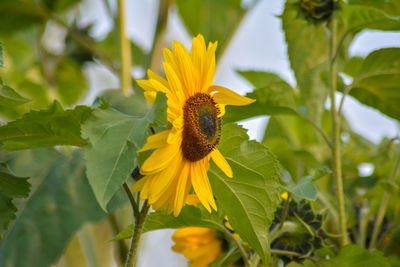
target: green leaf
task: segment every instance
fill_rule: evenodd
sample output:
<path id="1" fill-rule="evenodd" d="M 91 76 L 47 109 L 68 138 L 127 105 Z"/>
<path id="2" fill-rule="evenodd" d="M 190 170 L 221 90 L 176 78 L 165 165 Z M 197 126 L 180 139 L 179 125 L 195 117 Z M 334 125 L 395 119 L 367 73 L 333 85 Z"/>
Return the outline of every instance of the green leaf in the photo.
<path id="1" fill-rule="evenodd" d="M 314 181 L 328 174 L 332 173 L 332 171 L 325 166 L 323 166 L 323 167 L 316 171 L 316 173 L 312 176 L 305 176 L 300 179 L 298 183 L 286 189 L 291 192 L 297 196 L 305 199 L 315 201 L 317 196 L 317 189 L 314 183 Z"/>
<path id="2" fill-rule="evenodd" d="M 357 75 L 361 68 L 364 59 L 360 57 L 352 57 L 346 62 L 342 71 L 345 74 L 353 78 Z"/>
<path id="3" fill-rule="evenodd" d="M 168 214 L 166 209 L 152 213 L 147 217 L 144 228 L 144 232 L 153 230 L 171 228 L 178 228 L 195 226 L 200 227 L 206 227 L 215 229 L 220 230 L 223 228 L 223 216 L 219 211 L 218 213 L 214 211 L 210 213 L 203 207 L 196 207 L 189 205 L 185 205 L 182 209 L 178 217 L 173 216 L 172 214 Z"/>
<path id="4" fill-rule="evenodd" d="M 28 197 L 31 185 L 27 182 L 28 178 L 26 177 L 19 177 L 14 174 L 8 167 L 5 163 L 0 163 L 0 239 L 2 239 L 2 235 L 4 230 L 6 230 L 11 220 L 15 219 L 17 210 L 16 206 L 12 202 L 14 198 Z"/>
<path id="5" fill-rule="evenodd" d="M 286 1 L 285 8 L 281 16 L 282 22 L 282 28 L 285 34 L 285 38 L 287 45 L 288 56 L 290 61 L 290 65 L 294 72 L 302 101 L 305 105 L 306 109 L 306 113 L 309 118 L 318 124 L 320 123 L 322 116 L 326 99 L 328 94 L 328 89 L 321 79 L 321 72 L 326 71 L 328 67 L 328 56 L 327 54 L 328 48 L 325 27 L 325 23 L 312 23 L 302 16 L 298 3 Z"/>
<path id="6" fill-rule="evenodd" d="M 274 217 L 274 213 L 279 202 L 279 195 L 281 191 L 280 178 L 280 171 L 278 162 L 275 157 L 266 147 L 255 141 L 249 141 L 245 130 L 239 126 L 232 124 L 224 126 L 223 135 L 221 144 L 218 148 L 233 170 L 233 178 L 226 177 L 220 169 L 215 164 L 211 164 L 208 174 L 212 188 L 217 200 L 218 207 L 223 210 L 235 232 L 257 252 L 263 260 L 265 264 L 268 264 L 270 256 L 269 249 L 268 231 Z"/>
<path id="7" fill-rule="evenodd" d="M 288 190 L 297 196 L 308 200 L 316 200 L 317 193 L 317 189 L 314 183 L 313 182 L 313 176 L 306 176 L 301 179 L 300 179 L 298 183 L 292 187 L 288 188 Z"/>
<path id="8" fill-rule="evenodd" d="M 344 267 L 366 267 L 364 266 L 373 267 L 390 267 L 390 265 L 383 255 L 383 253 L 375 250 L 371 251 L 366 250 L 359 247 L 355 245 L 345 245 L 340 251 L 338 255 L 334 258 L 328 261 L 321 261 L 320 264 L 327 267 L 335 267 L 339 266 Z"/>
<path id="9" fill-rule="evenodd" d="M 85 151 L 85 157 L 87 164 L 87 173 L 90 184 L 101 207 L 105 210 L 107 204 L 115 193 L 126 180 L 136 165 L 137 155 L 137 150 L 145 144 L 147 128 L 151 125 L 159 123 L 163 124 L 166 120 L 166 95 L 159 93 L 151 110 L 143 118 L 126 115 L 110 108 L 106 109 L 100 108 L 94 111 L 87 121 L 82 127 L 82 133 L 85 138 L 89 138 L 92 146 Z"/>
<path id="10" fill-rule="evenodd" d="M 90 114 L 92 110 L 86 106 L 78 106 L 72 110 L 63 110 L 60 104 L 56 101 L 54 101 L 47 110 L 31 111 L 15 121 L 9 122 L 7 125 L 0 127 L 0 140 L 6 149 L 11 150 L 30 149 L 35 148 L 50 147 L 58 145 L 65 145 L 82 146 L 86 145 L 86 141 L 81 137 L 80 130 L 80 126 Z"/>
<path id="11" fill-rule="evenodd" d="M 235 249 L 232 249 L 226 253 L 223 254 L 207 266 L 210 267 L 218 267 L 233 266 L 237 266 L 233 264 L 242 258 L 242 256 L 239 250 Z"/>
<path id="12" fill-rule="evenodd" d="M 58 64 L 56 68 L 55 74 L 55 78 L 57 86 L 57 91 L 63 104 L 66 106 L 70 106 L 74 104 L 82 97 L 85 92 L 87 88 L 86 79 L 84 75 L 82 70 L 82 66 L 75 61 L 68 58 L 63 58 Z"/>
<path id="13" fill-rule="evenodd" d="M 386 115 L 398 120 L 400 120 L 400 48 L 384 48 L 373 52 L 366 57 L 363 62 L 360 70 L 352 83 L 351 88 L 350 95 L 356 98 L 360 102 L 378 110 Z"/>
<path id="14" fill-rule="evenodd" d="M 346 30 L 346 34 L 353 33 L 366 29 L 377 30 L 389 31 L 393 31 L 400 30 L 400 17 L 391 17 L 381 10 L 370 6 L 342 5 L 341 10 L 341 14 L 344 25 Z"/>
<path id="15" fill-rule="evenodd" d="M 211 0 L 178 0 L 177 3 L 178 11 L 181 18 L 188 31 L 192 36 L 196 36 L 198 34 L 203 34 L 207 41 L 217 41 L 224 46 L 224 43 L 234 31 L 236 27 L 241 20 L 241 17 L 244 15 L 245 11 L 241 6 L 241 0 L 221 0 L 217 1 Z"/>
<path id="16" fill-rule="evenodd" d="M 242 120 L 257 116 L 264 115 L 286 114 L 293 115 L 297 114 L 295 99 L 295 94 L 293 88 L 276 74 L 268 72 L 242 71 L 240 74 L 251 82 L 255 86 L 261 86 L 252 92 L 247 94 L 246 96 L 257 101 L 248 106 L 226 106 L 226 113 L 223 118 L 225 122 L 233 122 Z"/>
<path id="17" fill-rule="evenodd" d="M 86 222 L 97 222 L 108 216 L 99 206 L 96 200 L 85 176 L 85 170 L 82 157 L 80 151 L 76 151 L 68 155 L 64 156 L 59 159 L 50 167 L 44 180 L 28 200 L 24 208 L 6 237 L 0 244 L 0 266 L 49 266 L 55 263 L 58 258 L 64 251 L 69 240 L 78 229 Z M 120 195 L 109 209 L 111 210 L 123 203 Z"/>
<path id="18" fill-rule="evenodd" d="M 26 177 L 19 177 L 15 176 L 5 163 L 0 163 L 0 194 L 10 197 L 26 197 L 29 195 L 30 189 L 30 184 L 26 181 L 30 178 Z"/>
<path id="19" fill-rule="evenodd" d="M 0 86 L 0 106 L 3 106 L 7 107 L 12 106 L 16 106 L 29 102 L 30 100 L 23 97 L 19 94 L 13 89 L 7 86 L 1 85 Z"/>

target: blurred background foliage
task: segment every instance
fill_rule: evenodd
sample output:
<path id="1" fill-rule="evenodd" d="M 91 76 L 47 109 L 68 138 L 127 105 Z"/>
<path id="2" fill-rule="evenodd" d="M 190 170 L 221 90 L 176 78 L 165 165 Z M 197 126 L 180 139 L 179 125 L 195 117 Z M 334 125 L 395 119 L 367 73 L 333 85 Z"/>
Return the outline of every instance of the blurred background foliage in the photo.
<path id="1" fill-rule="evenodd" d="M 154 110 L 149 113 L 150 108 L 132 77 L 134 95 L 124 97 L 118 87 L 100 92 L 92 106 L 79 106 L 99 91 L 89 81 L 90 67 L 101 66 L 118 77 L 121 67 L 118 33 L 116 1 L 52 0 L 1 0 L 0 5 L 0 114 L 3 124 L 0 128 L 1 152 L 0 187 L 0 266 L 109 266 L 123 264 L 129 240 L 108 241 L 131 224 L 132 219 L 126 196 L 117 187 L 103 204 L 94 193 L 92 181 L 86 177 L 84 151 L 73 147 L 85 147 L 95 134 L 81 128 L 94 109 L 104 105 L 127 115 L 146 116 L 146 125 L 140 126 L 143 132 L 150 125 L 165 126 Z M 346 1 L 312 0 L 287 0 L 280 18 L 285 38 L 288 56 L 296 81 L 295 86 L 275 73 L 251 69 L 236 71 L 238 75 L 251 84 L 254 90 L 246 95 L 258 101 L 248 107 L 226 107 L 225 124 L 262 116 L 270 116 L 261 141 L 270 150 L 257 149 L 266 153 L 264 160 L 273 162 L 271 151 L 278 160 L 285 191 L 289 192 L 289 199 L 273 200 L 274 204 L 264 209 L 266 222 L 261 228 L 246 230 L 246 223 L 230 219 L 234 227 L 250 245 L 264 259 L 269 258 L 269 249 L 264 249 L 264 241 L 272 245 L 272 249 L 289 249 L 301 254 L 324 259 L 328 256 L 334 260 L 323 262 L 322 266 L 345 263 L 352 266 L 400 266 L 400 210 L 399 177 L 400 153 L 399 136 L 387 136 L 377 144 L 356 132 L 343 114 L 339 113 L 341 124 L 340 143 L 348 232 L 352 245 L 339 250 L 339 223 L 334 181 L 330 175 L 332 162 L 329 139 L 332 134 L 330 110 L 326 103 L 328 96 L 328 58 L 327 24 L 332 15 L 337 21 L 337 40 L 341 48 L 334 54 L 337 64 L 337 90 L 395 120 L 400 120 L 400 47 L 380 49 L 364 57 L 349 57 L 348 50 L 356 36 L 365 29 L 381 31 L 400 31 L 400 2 L 396 0 L 352 0 Z M 223 56 L 247 12 L 258 7 L 258 1 L 222 0 L 160 0 L 151 49 L 147 51 L 131 40 L 133 71 L 136 78 L 144 77 L 147 67 L 159 73 L 170 10 L 176 10 L 189 35 L 203 34 L 207 41 L 218 41 L 217 60 Z M 225 216 L 206 214 L 204 210 L 185 207 L 176 222 L 163 213 L 153 213 L 145 227 L 145 231 L 196 225 L 220 229 Z M 107 35 L 99 37 L 92 33 L 94 25 L 80 23 L 86 9 L 94 4 L 104 5 L 113 24 Z M 271 264 L 294 266 L 321 266 L 316 263 L 298 256 L 282 256 L 272 250 Z M 234 140 L 236 131 L 241 138 L 235 145 L 250 144 L 242 128 L 230 125 L 224 135 Z M 219 258 L 215 266 L 224 266 L 239 257 Z M 212 183 L 216 195 L 225 190 L 215 177 Z M 299 227 L 276 234 L 285 222 Z M 259 237 L 271 223 L 270 240 Z M 219 205 L 232 214 L 240 211 L 229 211 L 221 196 Z M 143 142 L 144 137 L 129 137 L 132 142 Z M 132 171 L 133 161 L 122 166 Z M 314 239 L 306 244 L 302 241 L 311 235 Z M 105 111 L 106 116 L 123 116 Z M 375 248 L 383 253 L 363 251 Z M 287 217 L 281 216 L 287 207 Z M 235 248 L 230 239 L 229 248 Z M 273 212 L 278 204 L 278 209 L 274 217 Z M 95 121 L 96 127 L 103 122 Z M 258 241 L 260 248 L 253 247 Z"/>

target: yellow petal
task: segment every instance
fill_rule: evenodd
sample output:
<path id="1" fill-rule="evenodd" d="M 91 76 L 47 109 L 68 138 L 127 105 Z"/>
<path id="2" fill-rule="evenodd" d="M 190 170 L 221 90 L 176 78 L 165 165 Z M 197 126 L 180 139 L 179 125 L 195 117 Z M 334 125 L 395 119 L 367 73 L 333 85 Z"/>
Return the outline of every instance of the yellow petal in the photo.
<path id="1" fill-rule="evenodd" d="M 147 72 L 149 79 L 153 79 L 156 80 L 161 83 L 166 87 L 169 89 L 169 86 L 167 81 L 166 80 L 155 73 L 150 69 L 149 68 Z"/>
<path id="2" fill-rule="evenodd" d="M 211 153 L 211 157 L 216 165 L 225 173 L 225 175 L 231 178 L 233 177 L 232 169 L 226 160 L 223 156 L 219 151 L 218 149 L 214 149 Z"/>
<path id="3" fill-rule="evenodd" d="M 191 164 L 192 168 L 191 169 L 191 177 L 194 190 L 200 201 L 207 210 L 211 213 L 210 205 L 215 210 L 217 210 L 212 191 L 207 175 L 207 171 L 204 160 L 201 160 Z"/>
<path id="4" fill-rule="evenodd" d="M 145 97 L 149 102 L 154 103 L 156 98 L 157 92 L 155 91 L 145 91 L 144 94 Z"/>
<path id="5" fill-rule="evenodd" d="M 209 203 L 208 204 L 207 190 L 204 186 L 202 180 L 202 176 L 200 176 L 200 172 L 202 171 L 200 167 L 196 167 L 198 166 L 198 162 L 196 162 L 190 164 L 191 168 L 190 169 L 190 175 L 193 187 L 195 192 L 203 206 L 207 209 L 207 211 L 211 213 L 211 209 Z"/>
<path id="6" fill-rule="evenodd" d="M 137 84 L 142 88 L 147 91 L 156 91 L 154 87 L 152 85 L 149 80 L 142 79 L 140 80 L 136 80 Z"/>
<path id="7" fill-rule="evenodd" d="M 133 192 L 137 192 L 141 190 L 146 182 L 148 177 L 144 177 L 138 181 L 135 182 L 131 188 L 132 193 Z"/>
<path id="8" fill-rule="evenodd" d="M 149 194 L 149 200 L 150 204 L 154 203 L 155 202 L 168 190 L 170 190 L 170 186 L 178 174 L 179 177 L 179 172 L 182 168 L 183 164 L 182 163 L 182 153 L 179 152 L 173 159 L 173 163 L 168 166 L 168 168 L 166 168 L 162 171 L 155 175 L 151 184 L 151 190 Z"/>
<path id="9" fill-rule="evenodd" d="M 209 94 L 210 93 L 214 91 L 219 91 L 213 95 L 214 100 L 218 103 L 220 104 L 237 105 L 247 105 L 252 103 L 256 101 L 255 100 L 242 96 L 238 94 L 227 88 L 220 86 L 210 86 L 208 90 Z"/>
<path id="10" fill-rule="evenodd" d="M 164 70 L 169 84 L 172 92 L 176 94 L 181 94 L 182 96 L 185 95 L 185 92 L 183 91 L 181 82 L 176 72 L 168 62 L 164 62 L 163 65 Z"/>
<path id="11" fill-rule="evenodd" d="M 203 78 L 202 91 L 204 92 L 212 85 L 213 79 L 215 72 L 215 52 L 218 44 L 217 42 L 213 43 L 209 42 L 207 50 L 205 57 L 205 62 L 203 68 L 204 77 Z"/>
<path id="12" fill-rule="evenodd" d="M 191 163 L 185 163 L 187 164 L 183 164 L 183 166 L 179 175 L 174 204 L 174 217 L 178 216 L 184 204 L 185 199 L 187 192 L 186 187 L 187 189 L 187 183 L 189 174 L 190 164 Z"/>
<path id="13" fill-rule="evenodd" d="M 194 76 L 193 64 L 187 50 L 186 49 L 182 44 L 176 41 L 173 41 L 173 48 L 175 57 L 176 57 L 181 76 L 184 90 L 187 91 L 189 96 L 193 95 L 195 91 L 195 80 L 196 76 Z"/>
<path id="14" fill-rule="evenodd" d="M 217 104 L 217 106 L 219 110 L 218 118 L 219 117 L 221 117 L 225 115 L 225 105 L 223 104 Z"/>
<path id="15" fill-rule="evenodd" d="M 141 167 L 140 172 L 141 174 L 146 175 L 154 174 L 160 171 L 169 165 L 171 161 L 180 150 L 180 144 L 178 144 L 178 146 L 175 142 L 174 144 L 164 146 L 159 148 L 152 153 L 149 158 L 148 157 Z M 179 139 L 176 141 L 180 142 L 182 138 L 178 136 Z"/>
<path id="16" fill-rule="evenodd" d="M 170 135 L 171 130 L 166 130 L 155 134 L 148 137 L 145 145 L 140 149 L 139 148 L 138 152 L 148 151 L 147 150 L 158 148 L 162 146 L 167 144 L 167 140 L 169 133 Z"/>

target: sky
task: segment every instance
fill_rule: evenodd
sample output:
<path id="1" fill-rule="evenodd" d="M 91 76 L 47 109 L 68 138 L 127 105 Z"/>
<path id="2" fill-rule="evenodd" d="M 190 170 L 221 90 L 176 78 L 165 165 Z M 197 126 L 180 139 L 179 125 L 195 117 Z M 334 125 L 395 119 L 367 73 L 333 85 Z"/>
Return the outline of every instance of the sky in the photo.
<path id="1" fill-rule="evenodd" d="M 248 12 L 231 43 L 217 67 L 214 84 L 225 86 L 239 93 L 243 94 L 252 90 L 251 85 L 235 74 L 235 70 L 256 70 L 271 71 L 276 73 L 293 85 L 295 84 L 293 73 L 290 69 L 286 53 L 286 47 L 280 21 L 276 16 L 282 13 L 284 0 L 260 0 L 253 10 Z M 383 136 L 392 137 L 399 133 L 398 124 L 393 120 L 372 109 L 362 105 L 350 97 L 347 97 L 344 103 L 344 113 L 354 130 L 377 144 Z M 126 10 L 129 36 L 138 44 L 146 50 L 150 49 L 155 27 L 158 0 L 126 0 L 127 6 Z M 159 266 L 161 258 L 165 267 L 174 266 L 186 266 L 186 261 L 182 256 L 171 251 L 170 229 L 147 234 L 143 243 L 145 252 L 139 257 L 139 267 Z M 366 31 L 357 36 L 350 48 L 350 55 L 365 56 L 372 51 L 381 48 L 395 46 L 400 46 L 400 33 L 388 32 Z M 105 7 L 101 5 L 102 1 L 96 0 L 86 0 L 86 4 L 81 9 L 85 14 L 83 23 L 96 22 L 93 34 L 98 37 L 104 36 L 112 28 L 112 22 L 108 19 Z M 118 88 L 118 79 L 111 74 L 105 69 L 95 64 L 85 69 L 90 79 L 92 90 L 86 101 L 90 104 L 101 89 Z M 165 44 L 170 44 L 174 40 L 178 40 L 190 49 L 191 38 L 182 24 L 175 10 L 171 10 L 169 23 L 165 40 Z M 250 138 L 260 140 L 267 122 L 268 118 L 263 117 L 240 123 L 247 128 Z M 115 8 L 117 0 L 111 0 L 111 6 Z M 339 93 L 336 98 L 340 99 L 341 95 Z M 142 72 L 134 72 L 136 76 Z"/>

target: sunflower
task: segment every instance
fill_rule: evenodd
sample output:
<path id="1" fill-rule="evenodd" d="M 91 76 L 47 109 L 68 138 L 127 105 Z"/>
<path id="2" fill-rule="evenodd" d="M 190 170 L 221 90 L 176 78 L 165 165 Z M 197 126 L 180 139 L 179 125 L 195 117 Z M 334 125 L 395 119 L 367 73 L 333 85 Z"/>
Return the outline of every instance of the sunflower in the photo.
<path id="1" fill-rule="evenodd" d="M 181 43 L 173 41 L 173 52 L 168 49 L 163 50 L 164 59 L 163 68 L 167 79 L 161 77 L 148 69 L 148 80 L 137 80 L 138 84 L 145 90 L 145 96 L 149 101 L 154 102 L 156 92 L 164 92 L 167 97 L 167 120 L 173 125 L 170 129 L 157 133 L 149 137 L 140 152 L 154 149 L 154 151 L 141 167 L 140 172 L 145 176 L 131 187 L 133 192 L 139 192 L 142 200 L 147 199 L 155 210 L 161 209 L 168 205 L 168 212 L 178 216 L 183 206 L 188 200 L 188 195 L 194 186 L 191 196 L 196 195 L 204 207 L 211 213 L 211 208 L 217 210 L 207 173 L 210 157 L 229 178 L 233 176 L 231 168 L 217 148 L 221 136 L 222 124 L 221 118 L 225 112 L 224 104 L 237 105 L 246 105 L 255 101 L 242 96 L 224 87 L 212 85 L 215 68 L 215 54 L 217 43 L 209 43 L 207 49 L 203 36 L 199 35 L 193 39 L 190 55 Z"/>
<path id="2" fill-rule="evenodd" d="M 175 252 L 183 254 L 185 258 L 191 261 L 189 267 L 204 267 L 213 261 L 221 254 L 221 250 L 222 240 L 217 237 L 215 231 L 209 228 L 195 227 L 186 227 L 178 230 L 174 232 L 171 238 L 176 243 L 170 248 Z"/>

